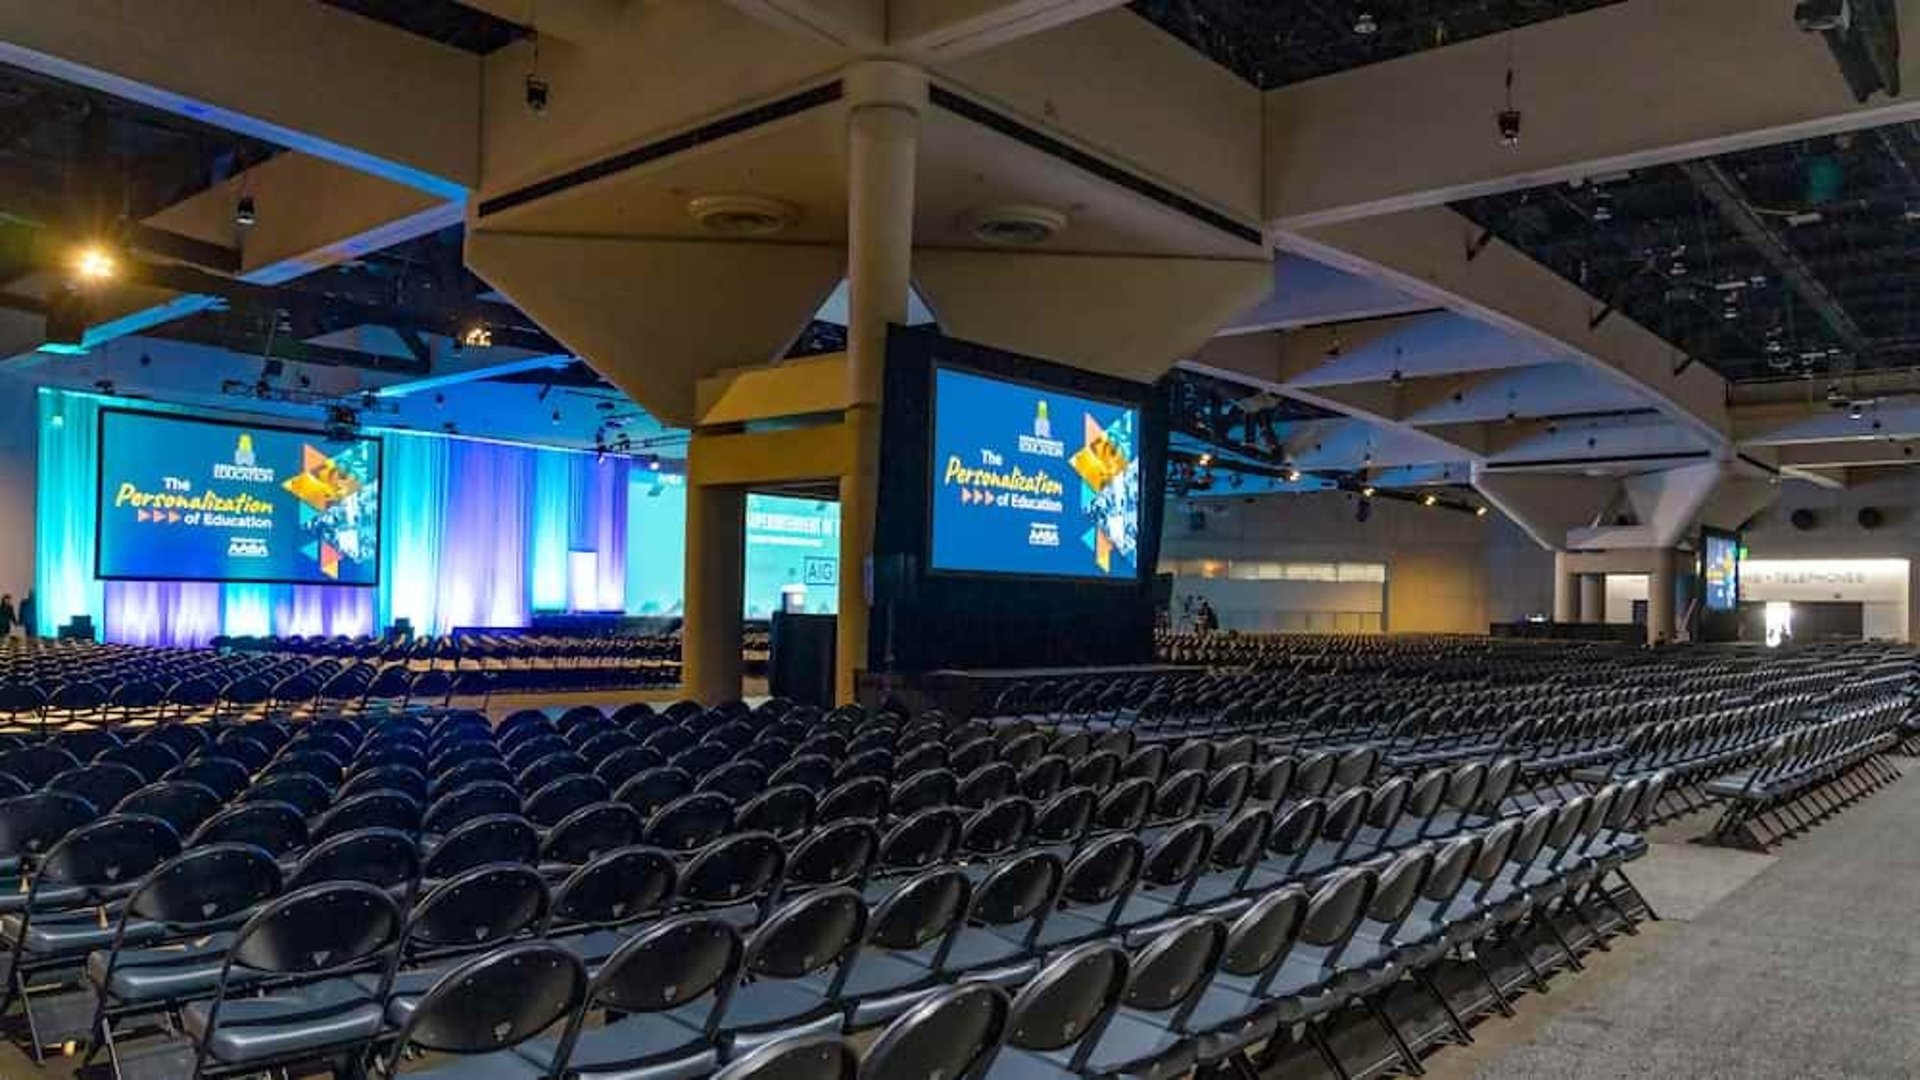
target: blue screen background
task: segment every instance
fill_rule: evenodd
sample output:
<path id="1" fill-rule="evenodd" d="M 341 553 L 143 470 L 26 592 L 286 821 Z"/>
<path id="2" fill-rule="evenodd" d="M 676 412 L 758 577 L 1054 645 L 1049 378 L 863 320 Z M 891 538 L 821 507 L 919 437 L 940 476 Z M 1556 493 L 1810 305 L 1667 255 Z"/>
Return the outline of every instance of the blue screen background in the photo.
<path id="1" fill-rule="evenodd" d="M 931 520 L 930 566 L 934 571 L 1057 576 L 1130 581 L 1137 579 L 1140 510 L 1139 411 L 1128 406 L 941 367 L 935 370 L 930 510 Z"/>
<path id="2" fill-rule="evenodd" d="M 371 585 L 378 582 L 380 522 L 380 443 L 373 439 L 331 441 L 318 434 L 187 420 L 148 414 L 106 411 L 101 415 L 98 575 L 104 578 Z"/>

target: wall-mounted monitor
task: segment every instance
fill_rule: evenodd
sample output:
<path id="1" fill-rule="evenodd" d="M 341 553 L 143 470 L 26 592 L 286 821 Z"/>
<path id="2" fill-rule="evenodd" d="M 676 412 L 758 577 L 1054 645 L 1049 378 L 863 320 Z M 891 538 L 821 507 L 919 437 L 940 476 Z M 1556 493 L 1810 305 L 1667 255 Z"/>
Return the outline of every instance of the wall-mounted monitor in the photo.
<path id="1" fill-rule="evenodd" d="M 1732 612 L 1737 610 L 1739 599 L 1739 558 L 1741 542 L 1738 534 L 1718 529 L 1704 528 L 1701 539 L 1702 580 L 1704 584 L 1704 608 L 1711 612 Z"/>
<path id="2" fill-rule="evenodd" d="M 1139 409 L 1132 405 L 941 364 L 933 372 L 928 568 L 937 573 L 1029 576 L 1137 583 L 1142 500 Z"/>
<path id="3" fill-rule="evenodd" d="M 317 432 L 274 426 L 188 419 L 172 415 L 105 408 L 100 412 L 96 575 L 104 579 L 171 580 L 373 586 L 379 580 L 381 441 L 371 437 L 336 440 Z"/>

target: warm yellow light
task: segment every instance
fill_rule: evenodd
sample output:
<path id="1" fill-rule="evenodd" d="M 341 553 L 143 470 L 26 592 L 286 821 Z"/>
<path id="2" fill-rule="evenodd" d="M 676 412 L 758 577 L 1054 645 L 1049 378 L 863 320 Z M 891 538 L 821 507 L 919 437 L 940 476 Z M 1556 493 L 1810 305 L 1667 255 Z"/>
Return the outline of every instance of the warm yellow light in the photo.
<path id="1" fill-rule="evenodd" d="M 1437 497 L 1431 494 L 1423 495 L 1421 502 L 1425 505 L 1430 507 L 1437 504 Z"/>
<path id="2" fill-rule="evenodd" d="M 1376 491 L 1375 487 L 1371 485 L 1361 488 L 1361 494 L 1365 497 L 1372 497 L 1375 495 Z"/>
<path id="3" fill-rule="evenodd" d="M 1486 516 L 1488 513 L 1488 509 L 1484 504 L 1476 507 L 1475 512 L 1476 516 Z"/>
<path id="4" fill-rule="evenodd" d="M 110 279 L 117 273 L 117 264 L 112 254 L 105 248 L 95 245 L 89 245 L 79 249 L 73 257 L 72 268 L 77 278 L 84 282 L 98 282 Z"/>
<path id="5" fill-rule="evenodd" d="M 469 347 L 483 348 L 492 346 L 492 336 L 489 328 L 483 323 L 478 323 L 466 329 L 462 337 L 463 344 Z"/>

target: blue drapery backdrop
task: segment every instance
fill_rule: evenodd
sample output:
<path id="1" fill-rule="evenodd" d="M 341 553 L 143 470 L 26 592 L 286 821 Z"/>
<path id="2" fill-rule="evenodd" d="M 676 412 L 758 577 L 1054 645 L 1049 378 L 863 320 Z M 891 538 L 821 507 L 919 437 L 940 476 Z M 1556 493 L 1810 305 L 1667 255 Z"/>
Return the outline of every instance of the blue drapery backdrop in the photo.
<path id="1" fill-rule="evenodd" d="M 576 452 L 409 432 L 369 429 L 383 438 L 381 584 L 376 588 L 183 582 L 98 581 L 94 577 L 99 412 L 102 406 L 123 405 L 158 412 L 201 415 L 178 407 L 44 388 L 40 392 L 39 491 L 36 543 L 37 631 L 49 635 L 75 616 L 90 615 L 104 640 L 143 644 L 202 645 L 217 634 L 360 635 L 406 617 L 418 632 L 440 634 L 464 626 L 525 626 L 534 610 L 620 610 L 626 595 L 629 461 Z M 569 595 L 569 563 L 577 557 L 592 558 L 594 596 Z"/>

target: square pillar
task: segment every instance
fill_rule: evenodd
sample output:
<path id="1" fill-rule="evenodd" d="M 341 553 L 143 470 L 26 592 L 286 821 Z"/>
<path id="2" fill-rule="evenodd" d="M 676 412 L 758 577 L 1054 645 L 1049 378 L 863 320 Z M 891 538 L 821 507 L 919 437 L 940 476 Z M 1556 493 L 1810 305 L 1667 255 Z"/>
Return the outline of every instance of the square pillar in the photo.
<path id="1" fill-rule="evenodd" d="M 729 485 L 700 485 L 689 483 L 687 497 L 682 664 L 684 694 L 709 707 L 743 696 L 743 609 L 744 594 L 745 488 Z M 701 451 L 697 439 L 690 447 L 690 460 Z"/>

